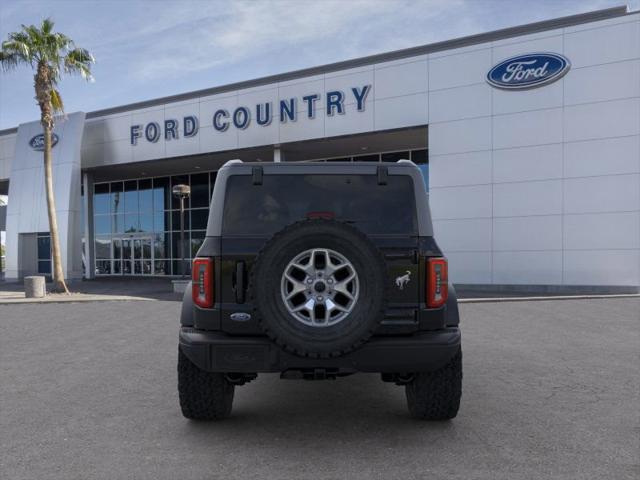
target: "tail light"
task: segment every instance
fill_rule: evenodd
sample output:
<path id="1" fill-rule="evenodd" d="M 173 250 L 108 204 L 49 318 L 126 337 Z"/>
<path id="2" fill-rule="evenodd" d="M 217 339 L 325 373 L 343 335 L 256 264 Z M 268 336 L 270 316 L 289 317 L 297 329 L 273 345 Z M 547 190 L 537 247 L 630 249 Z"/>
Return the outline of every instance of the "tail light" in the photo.
<path id="1" fill-rule="evenodd" d="M 447 260 L 444 258 L 429 258 L 427 261 L 427 277 L 426 281 L 427 293 L 427 307 L 434 308 L 440 307 L 446 303 L 448 296 L 448 271 Z"/>
<path id="2" fill-rule="evenodd" d="M 192 271 L 192 298 L 194 303 L 200 307 L 205 308 L 209 308 L 213 307 L 214 301 L 214 269 L 213 258 L 197 258 L 193 260 Z"/>

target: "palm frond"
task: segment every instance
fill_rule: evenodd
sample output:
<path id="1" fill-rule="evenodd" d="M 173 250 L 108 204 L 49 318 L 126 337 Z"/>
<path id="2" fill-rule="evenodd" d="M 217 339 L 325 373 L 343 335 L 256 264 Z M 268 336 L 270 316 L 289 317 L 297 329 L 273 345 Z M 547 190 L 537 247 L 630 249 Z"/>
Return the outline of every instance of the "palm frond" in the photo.
<path id="1" fill-rule="evenodd" d="M 61 33 L 56 33 L 52 35 L 55 41 L 55 43 L 58 49 L 71 50 L 75 48 L 74 42 L 67 36 Z"/>
<path id="2" fill-rule="evenodd" d="M 12 69 L 23 63 L 33 66 L 33 51 L 29 36 L 24 31 L 9 33 L 8 39 L 1 44 L 0 56 L 0 60 L 3 70 L 7 71 Z"/>
<path id="3" fill-rule="evenodd" d="M 4 52 L 6 51 L 0 51 L 0 65 L 2 65 L 2 69 L 6 72 L 15 68 L 19 65 L 22 58 L 14 53 Z"/>
<path id="4" fill-rule="evenodd" d="M 43 19 L 40 30 L 41 30 L 43 34 L 47 35 L 51 34 L 52 30 L 53 30 L 54 24 L 53 20 L 49 17 Z"/>
<path id="5" fill-rule="evenodd" d="M 60 94 L 58 90 L 56 89 L 52 89 L 51 92 L 51 102 L 53 109 L 55 113 L 63 113 L 64 111 L 64 107 L 62 99 Z"/>
<path id="6" fill-rule="evenodd" d="M 22 27 L 23 32 L 26 34 L 32 46 L 35 47 L 39 46 L 40 47 L 44 46 L 44 39 L 41 31 L 34 25 L 30 25 L 28 26 L 23 24 Z"/>
<path id="7" fill-rule="evenodd" d="M 31 53 L 31 49 L 28 43 L 23 42 L 15 40 L 9 40 L 2 43 L 2 50 L 6 52 L 10 52 L 21 56 L 27 59 L 29 58 Z"/>
<path id="8" fill-rule="evenodd" d="M 91 81 L 93 78 L 91 74 L 91 64 L 95 63 L 95 60 L 88 50 L 81 48 L 75 48 L 67 53 L 64 59 L 64 67 L 66 72 L 71 73 L 79 73 L 86 81 Z"/>

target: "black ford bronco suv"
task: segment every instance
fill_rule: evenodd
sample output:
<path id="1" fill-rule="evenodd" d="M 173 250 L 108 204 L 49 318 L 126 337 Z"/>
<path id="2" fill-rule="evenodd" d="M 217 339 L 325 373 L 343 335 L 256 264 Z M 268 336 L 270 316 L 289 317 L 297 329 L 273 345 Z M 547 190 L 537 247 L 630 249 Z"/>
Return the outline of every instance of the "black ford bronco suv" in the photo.
<path id="1" fill-rule="evenodd" d="M 235 387 L 254 379 L 260 372 L 276 372 L 287 379 L 329 379 L 360 372 L 378 372 L 385 381 L 405 386 L 409 412 L 416 418 L 443 420 L 455 417 L 460 404 L 462 376 L 461 338 L 456 293 L 447 280 L 447 262 L 434 240 L 427 195 L 421 171 L 407 159 L 394 163 L 245 163 L 234 159 L 220 168 L 215 185 L 205 240 L 192 264 L 192 280 L 183 299 L 179 339 L 178 388 L 183 416 L 192 419 L 218 419 L 230 416 Z"/>

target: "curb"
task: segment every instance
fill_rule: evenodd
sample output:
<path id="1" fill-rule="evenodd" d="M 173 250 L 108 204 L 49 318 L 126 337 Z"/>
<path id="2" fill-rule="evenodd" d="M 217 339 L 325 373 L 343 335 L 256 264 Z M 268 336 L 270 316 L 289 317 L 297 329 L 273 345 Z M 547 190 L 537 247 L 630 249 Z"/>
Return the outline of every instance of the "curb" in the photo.
<path id="1" fill-rule="evenodd" d="M 112 297 L 98 297 L 80 298 L 76 297 L 62 298 L 49 298 L 45 297 L 41 299 L 16 298 L 12 299 L 0 299 L 0 305 L 28 304 L 75 303 L 97 302 L 120 301 L 159 301 L 152 298 L 140 297 L 118 296 L 114 296 Z"/>
<path id="2" fill-rule="evenodd" d="M 497 297 L 493 298 L 489 297 L 467 298 L 458 299 L 458 303 L 493 303 L 514 302 L 537 301 L 573 300 L 592 299 L 632 298 L 640 298 L 640 294 L 600 294 L 598 295 L 575 295 L 553 296 L 541 296 L 519 297 Z"/>

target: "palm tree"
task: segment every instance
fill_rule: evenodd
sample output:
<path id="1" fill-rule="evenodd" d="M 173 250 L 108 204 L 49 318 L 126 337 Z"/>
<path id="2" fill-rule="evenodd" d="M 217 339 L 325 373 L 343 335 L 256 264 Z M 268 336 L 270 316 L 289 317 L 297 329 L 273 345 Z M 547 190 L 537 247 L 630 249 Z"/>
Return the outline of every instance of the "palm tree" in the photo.
<path id="1" fill-rule="evenodd" d="M 78 74 L 87 80 L 92 80 L 90 67 L 94 62 L 93 56 L 85 49 L 76 47 L 75 43 L 68 36 L 53 31 L 54 23 L 48 18 L 42 21 L 40 27 L 23 25 L 19 32 L 10 33 L 7 40 L 2 43 L 0 53 L 0 62 L 4 70 L 10 70 L 22 65 L 30 66 L 35 72 L 34 79 L 35 96 L 41 112 L 40 120 L 44 131 L 44 159 L 45 183 L 52 250 L 54 291 L 69 293 L 62 268 L 52 176 L 52 134 L 56 113 L 63 113 L 63 103 L 57 87 L 63 74 Z"/>
<path id="2" fill-rule="evenodd" d="M 3 270 L 4 272 L 3 263 L 3 258 L 5 254 L 4 250 L 5 248 L 1 241 L 1 237 L 0 239 L 0 278 L 2 275 Z M 5 206 L 6 202 L 2 196 L 0 194 L 0 207 Z M 0 233 L 0 238 L 1 236 L 1 231 Z"/>

